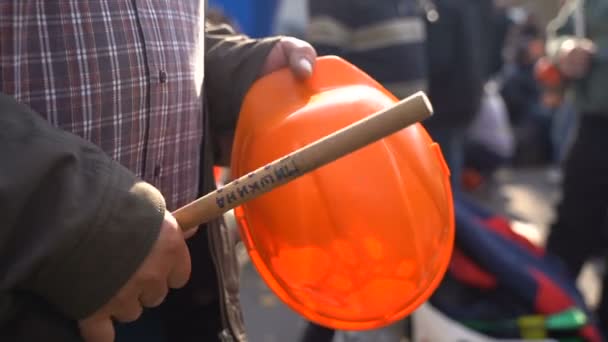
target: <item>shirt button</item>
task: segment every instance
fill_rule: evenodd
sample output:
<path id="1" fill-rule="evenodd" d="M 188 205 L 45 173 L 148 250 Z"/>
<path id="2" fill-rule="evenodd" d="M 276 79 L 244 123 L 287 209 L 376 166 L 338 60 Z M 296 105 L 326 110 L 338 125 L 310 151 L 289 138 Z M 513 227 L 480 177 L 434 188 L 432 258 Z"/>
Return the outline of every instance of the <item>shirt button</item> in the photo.
<path id="1" fill-rule="evenodd" d="M 160 70 L 159 75 L 160 84 L 161 83 L 166 83 L 167 79 L 167 72 L 164 70 Z"/>
<path id="2" fill-rule="evenodd" d="M 161 168 L 161 166 L 160 165 L 156 165 L 154 169 L 154 176 L 156 177 L 160 176 Z"/>

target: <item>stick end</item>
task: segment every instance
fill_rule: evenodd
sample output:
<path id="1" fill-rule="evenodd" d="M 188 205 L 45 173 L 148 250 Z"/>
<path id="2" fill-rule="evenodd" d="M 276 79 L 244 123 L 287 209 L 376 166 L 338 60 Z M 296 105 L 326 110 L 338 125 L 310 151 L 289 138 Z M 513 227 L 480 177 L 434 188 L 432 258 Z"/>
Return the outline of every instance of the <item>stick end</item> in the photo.
<path id="1" fill-rule="evenodd" d="M 430 117 L 433 115 L 434 111 L 433 106 L 430 100 L 427 95 L 424 91 L 419 91 L 415 93 L 411 96 L 419 98 L 423 105 L 426 110 L 426 118 Z"/>

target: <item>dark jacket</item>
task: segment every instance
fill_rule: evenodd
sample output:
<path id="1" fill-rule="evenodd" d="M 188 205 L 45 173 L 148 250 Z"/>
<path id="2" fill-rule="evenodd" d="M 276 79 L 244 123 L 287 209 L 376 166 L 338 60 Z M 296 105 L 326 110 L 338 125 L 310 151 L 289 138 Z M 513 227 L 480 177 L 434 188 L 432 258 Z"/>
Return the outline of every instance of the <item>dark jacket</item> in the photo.
<path id="1" fill-rule="evenodd" d="M 315 47 L 320 55 L 338 55 L 352 63 L 367 73 L 400 99 L 419 91 L 427 91 L 427 69 L 425 44 L 426 36 L 423 14 L 416 0 L 311 0 L 309 3 L 310 19 L 307 38 Z"/>
<path id="2" fill-rule="evenodd" d="M 484 71 L 482 38 L 480 33 L 483 29 L 474 2 L 470 0 L 426 0 L 426 2 L 434 5 L 438 15 L 437 21 L 427 21 L 427 52 L 429 67 L 429 97 L 434 107 L 435 115 L 424 123 L 426 127 L 467 127 L 479 109 L 484 81 Z"/>
<path id="3" fill-rule="evenodd" d="M 2 159 L 0 171 L 0 272 L 0 335 L 4 341 L 33 341 L 32 336 L 66 336 L 70 334 L 49 330 L 56 327 L 55 322 L 61 322 L 60 317 L 94 309 L 107 294 L 107 289 L 126 281 L 146 255 L 156 239 L 165 210 L 164 199 L 155 188 L 136 179 L 133 174 L 106 156 L 99 148 L 69 133 L 53 128 L 37 114 L 5 95 L 0 95 L 0 148 Z M 78 292 L 65 292 L 68 284 Z M 104 282 L 98 275 L 102 269 Z"/>

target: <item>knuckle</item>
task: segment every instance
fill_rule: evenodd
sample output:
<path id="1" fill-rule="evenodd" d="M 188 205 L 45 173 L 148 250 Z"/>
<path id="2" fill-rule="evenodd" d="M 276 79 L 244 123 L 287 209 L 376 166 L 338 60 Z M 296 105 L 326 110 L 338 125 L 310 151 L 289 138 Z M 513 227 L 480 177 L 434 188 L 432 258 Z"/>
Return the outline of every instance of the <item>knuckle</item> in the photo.
<path id="1" fill-rule="evenodd" d="M 165 245 L 170 250 L 175 248 L 179 245 L 180 241 L 183 241 L 183 234 L 180 233 L 180 231 L 172 228 L 166 230 L 166 234 L 164 235 Z"/>
<path id="2" fill-rule="evenodd" d="M 162 292 L 159 293 L 144 304 L 145 307 L 149 307 L 150 308 L 159 306 L 165 299 L 168 293 L 168 289 L 167 289 Z"/>
<path id="3" fill-rule="evenodd" d="M 117 315 L 116 319 L 122 322 L 126 323 L 135 321 L 140 317 L 143 312 L 143 308 L 139 305 L 135 305 L 135 306 L 125 310 L 118 315 Z"/>
<path id="4" fill-rule="evenodd" d="M 144 271 L 140 275 L 140 280 L 144 287 L 148 284 L 153 283 L 161 282 L 165 279 L 163 277 L 157 269 L 152 269 Z"/>

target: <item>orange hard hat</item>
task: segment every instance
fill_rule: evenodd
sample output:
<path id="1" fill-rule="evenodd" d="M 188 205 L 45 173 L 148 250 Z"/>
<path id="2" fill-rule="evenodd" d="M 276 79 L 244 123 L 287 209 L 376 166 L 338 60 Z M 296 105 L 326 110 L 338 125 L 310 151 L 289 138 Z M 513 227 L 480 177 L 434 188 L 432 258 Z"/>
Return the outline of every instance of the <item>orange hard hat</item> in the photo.
<path id="1" fill-rule="evenodd" d="M 448 171 L 439 148 L 420 124 L 416 124 L 307 174 L 235 209 L 241 235 L 252 261 L 262 278 L 275 294 L 291 308 L 309 320 L 325 326 L 343 330 L 361 330 L 379 328 L 401 319 L 427 300 L 442 279 L 450 259 L 454 236 L 453 206 Z M 242 106 L 233 146 L 231 166 L 234 178 L 241 176 L 367 116 L 394 104 L 398 100 L 366 74 L 338 57 L 321 57 L 316 61 L 314 74 L 306 81 L 296 80 L 289 70 L 280 70 L 257 81 L 247 93 Z"/>

